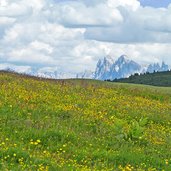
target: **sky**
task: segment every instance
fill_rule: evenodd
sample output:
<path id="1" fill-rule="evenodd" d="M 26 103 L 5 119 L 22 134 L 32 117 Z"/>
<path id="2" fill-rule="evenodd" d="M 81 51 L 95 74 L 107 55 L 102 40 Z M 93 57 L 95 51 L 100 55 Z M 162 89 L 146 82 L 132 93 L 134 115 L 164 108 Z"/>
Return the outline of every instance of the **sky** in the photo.
<path id="1" fill-rule="evenodd" d="M 142 6 L 150 6 L 158 8 L 161 7 L 168 7 L 168 6 L 171 2 L 171 0 L 140 0 Z"/>
<path id="2" fill-rule="evenodd" d="M 0 0 L 0 68 L 11 66 L 16 66 L 21 71 L 26 71 L 32 68 L 39 68 L 43 70 L 58 70 L 64 72 L 77 73 L 86 70 L 94 70 L 96 65 L 97 61 L 107 55 L 111 55 L 115 59 L 125 53 L 129 58 L 138 62 L 144 65 L 156 62 L 166 61 L 171 67 L 171 0 L 83 0 Z"/>

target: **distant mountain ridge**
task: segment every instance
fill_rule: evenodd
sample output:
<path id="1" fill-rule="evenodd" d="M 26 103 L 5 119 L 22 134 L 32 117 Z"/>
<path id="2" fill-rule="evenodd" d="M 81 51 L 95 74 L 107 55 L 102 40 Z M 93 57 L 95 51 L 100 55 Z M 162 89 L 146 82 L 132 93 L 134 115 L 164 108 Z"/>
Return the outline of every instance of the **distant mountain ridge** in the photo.
<path id="1" fill-rule="evenodd" d="M 6 65 L 0 65 L 0 70 L 15 72 L 29 75 L 39 77 L 55 79 L 61 79 L 74 78 L 75 76 L 75 75 L 68 73 L 62 72 L 56 67 L 53 68 L 49 67 L 39 68 L 29 67 L 19 66 L 4 64 Z"/>
<path id="2" fill-rule="evenodd" d="M 161 72 L 164 71 L 168 71 L 169 70 L 169 66 L 163 62 L 162 63 L 160 67 L 159 63 L 150 64 L 147 69 L 147 72 L 152 73 L 155 71 L 157 72 L 157 71 Z"/>
<path id="3" fill-rule="evenodd" d="M 122 78 L 127 77 L 133 73 L 138 72 L 141 70 L 141 66 L 137 63 L 131 60 L 129 60 L 127 56 L 123 55 L 116 60 L 117 61 L 112 61 L 111 58 L 107 57 L 106 59 L 106 56 L 103 60 L 99 60 L 99 62 L 97 64 L 95 72 L 95 76 L 94 79 L 104 80 L 109 79 L 114 80 L 112 79 L 118 78 Z"/>
<path id="4" fill-rule="evenodd" d="M 153 73 L 154 71 L 157 72 L 167 71 L 169 70 L 169 66 L 164 62 L 163 61 L 161 65 L 158 63 L 151 64 L 146 67 L 144 67 L 136 62 L 128 58 L 129 57 L 125 55 L 121 55 L 115 62 L 111 56 L 107 56 L 97 62 L 96 68 L 94 73 L 92 79 L 105 80 L 112 80 L 122 78 L 126 78 L 133 74 L 138 73 L 147 73 L 145 72 Z M 82 75 L 80 78 L 87 78 Z M 85 72 L 84 75 L 86 75 Z"/>
<path id="5" fill-rule="evenodd" d="M 88 70 L 85 71 L 80 73 L 74 74 L 63 72 L 58 68 L 56 67 L 50 68 L 52 67 L 37 68 L 33 68 L 29 66 L 18 66 L 5 64 L 1 65 L 0 63 L 0 70 L 7 70 L 14 71 L 20 73 L 24 73 L 29 75 L 47 78 L 58 79 L 76 78 L 87 79 L 107 80 L 111 80 L 123 78 L 127 78 L 135 73 L 145 73 L 147 72 L 152 73 L 155 71 L 159 71 L 160 72 L 169 70 L 169 66 L 163 62 L 160 64 L 158 63 L 150 64 L 146 67 L 143 66 L 132 60 L 127 56 L 126 55 L 122 55 L 116 60 L 115 60 L 110 56 L 109 55 L 101 59 L 99 59 L 97 63 L 96 67 L 94 71 Z"/>

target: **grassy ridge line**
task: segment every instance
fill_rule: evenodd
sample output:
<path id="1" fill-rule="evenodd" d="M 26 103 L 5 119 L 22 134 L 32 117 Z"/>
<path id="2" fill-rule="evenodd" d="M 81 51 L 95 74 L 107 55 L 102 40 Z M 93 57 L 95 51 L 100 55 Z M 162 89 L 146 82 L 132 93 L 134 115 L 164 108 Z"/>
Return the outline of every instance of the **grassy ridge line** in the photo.
<path id="1" fill-rule="evenodd" d="M 169 149 L 171 148 L 171 99 L 170 88 L 161 88 L 148 86 L 114 83 L 108 83 L 100 81 L 90 80 L 53 80 L 41 79 L 10 73 L 0 73 L 0 150 L 0 169 L 5 170 L 95 170 L 171 170 L 171 158 Z"/>
<path id="2" fill-rule="evenodd" d="M 171 87 L 159 87 L 150 85 L 146 85 L 130 83 L 116 83 L 114 84 L 109 82 L 105 82 L 100 80 L 86 79 L 74 79 L 76 78 L 68 79 L 57 79 L 43 78 L 31 77 L 26 75 L 26 78 L 30 78 L 37 79 L 41 81 L 48 81 L 56 83 L 60 83 L 69 84 L 72 86 L 85 86 L 91 85 L 96 87 L 100 87 L 102 86 L 106 88 L 118 88 L 118 89 L 122 88 L 124 92 L 124 93 L 128 94 L 130 93 L 133 95 L 141 96 L 145 97 L 147 96 L 148 98 L 151 93 L 152 97 L 154 93 L 156 98 L 158 98 L 156 97 L 163 99 L 168 98 L 166 99 L 170 98 L 171 94 Z M 21 77 L 20 73 L 18 76 Z M 134 90 L 134 94 L 133 92 Z M 147 92 L 149 93 L 146 93 Z"/>
<path id="3" fill-rule="evenodd" d="M 131 89 L 129 90 L 136 88 L 141 89 L 141 91 L 149 91 L 156 94 L 161 93 L 165 95 L 171 95 L 171 87 L 164 87 L 149 85 L 136 84 L 132 83 L 123 82 L 119 83 L 121 82 L 110 83 L 112 82 L 106 82 L 98 80 L 88 79 L 78 79 L 74 78 L 70 79 L 57 79 L 47 78 L 32 76 L 24 74 L 20 74 L 6 71 L 0 71 L 1 76 L 2 74 L 12 76 L 13 78 L 16 77 L 20 79 L 24 78 L 29 79 L 31 79 L 39 81 L 45 81 L 57 83 L 62 82 L 68 83 L 72 83 L 72 85 L 76 85 L 84 83 L 86 84 L 86 82 L 89 83 L 96 84 L 97 87 L 97 85 L 116 88 L 117 87 L 128 88 L 128 90 Z"/>

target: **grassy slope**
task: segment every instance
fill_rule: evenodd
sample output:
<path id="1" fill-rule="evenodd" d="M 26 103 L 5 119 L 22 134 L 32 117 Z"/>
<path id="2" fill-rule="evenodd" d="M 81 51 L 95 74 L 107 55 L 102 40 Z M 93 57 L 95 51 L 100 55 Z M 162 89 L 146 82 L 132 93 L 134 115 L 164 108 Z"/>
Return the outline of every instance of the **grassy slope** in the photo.
<path id="1" fill-rule="evenodd" d="M 8 73 L 1 72 L 0 77 L 0 170 L 55 170 L 125 170 L 153 170 L 171 170 L 171 88 L 162 88 L 147 86 L 104 82 L 89 80 L 61 80 L 57 81 L 51 80 L 41 80 Z"/>
<path id="2" fill-rule="evenodd" d="M 116 80 L 116 82 L 127 83 L 144 84 L 149 85 L 160 86 L 171 87 L 171 71 L 166 71 L 168 72 L 157 72 L 149 74 L 142 75 L 138 75 L 132 76 L 128 78 L 120 79 Z"/>

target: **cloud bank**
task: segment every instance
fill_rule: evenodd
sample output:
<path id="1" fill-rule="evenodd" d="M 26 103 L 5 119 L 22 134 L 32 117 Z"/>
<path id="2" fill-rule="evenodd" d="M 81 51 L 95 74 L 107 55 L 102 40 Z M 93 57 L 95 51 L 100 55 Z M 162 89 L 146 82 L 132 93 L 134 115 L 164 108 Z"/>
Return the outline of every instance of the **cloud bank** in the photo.
<path id="1" fill-rule="evenodd" d="M 166 8 L 143 7 L 138 0 L 131 0 L 127 1 L 123 0 L 35 0 L 0 0 L 0 61 L 1 65 L 8 65 L 6 64 L 30 67 L 38 67 L 42 68 L 51 67 L 57 67 L 66 72 L 79 72 L 85 69 L 93 69 L 98 59 L 109 54 L 116 58 L 122 54 L 126 54 L 132 58 L 144 64 L 164 60 L 170 64 L 171 64 L 171 51 L 169 52 L 171 45 L 171 4 Z"/>

